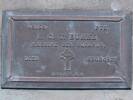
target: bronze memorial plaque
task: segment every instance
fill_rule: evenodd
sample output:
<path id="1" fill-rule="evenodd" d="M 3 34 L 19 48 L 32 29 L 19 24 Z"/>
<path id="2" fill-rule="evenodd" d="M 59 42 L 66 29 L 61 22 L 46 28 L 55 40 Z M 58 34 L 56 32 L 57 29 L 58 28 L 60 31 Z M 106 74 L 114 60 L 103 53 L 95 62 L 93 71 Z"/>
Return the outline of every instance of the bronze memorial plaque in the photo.
<path id="1" fill-rule="evenodd" d="M 127 11 L 92 11 L 70 10 L 52 10 L 48 11 L 3 11 L 2 38 L 2 88 L 33 88 L 56 89 L 86 89 L 119 88 L 131 88 L 131 67 L 132 63 L 131 58 L 132 55 L 131 50 L 131 34 L 132 30 L 131 19 L 131 13 Z"/>

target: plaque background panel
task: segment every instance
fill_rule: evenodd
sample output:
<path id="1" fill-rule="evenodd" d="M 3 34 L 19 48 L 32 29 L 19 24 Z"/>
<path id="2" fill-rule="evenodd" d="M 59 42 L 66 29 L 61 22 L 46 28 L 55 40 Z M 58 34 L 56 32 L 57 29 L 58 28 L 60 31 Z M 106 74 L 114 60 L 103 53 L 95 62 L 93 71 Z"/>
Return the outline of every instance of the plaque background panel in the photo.
<path id="1" fill-rule="evenodd" d="M 132 100 L 133 96 L 133 90 L 94 90 L 78 91 L 74 91 L 54 90 L 46 90 L 48 91 L 40 90 L 6 90 L 0 89 L 0 99 L 2 100 L 11 99 L 9 100 L 14 100 L 14 98 L 21 100 L 37 100 L 38 98 L 41 100 L 47 99 L 48 100 L 62 100 L 68 98 L 70 99 L 68 100 L 89 100 L 91 97 L 91 100 L 128 100 Z M 52 9 L 65 9 L 63 8 L 69 9 L 73 8 L 76 9 L 80 9 L 78 8 L 85 9 L 115 9 L 113 10 L 121 9 L 125 9 L 132 10 L 133 12 L 133 5 L 132 7 L 133 1 L 131 0 L 117 0 L 119 1 L 113 0 L 85 0 L 83 3 L 83 0 L 61 0 L 39 0 L 9 0 L 0 0 L 0 9 L 10 9 L 8 10 L 15 9 L 47 9 L 45 8 Z M 17 94 L 17 98 L 16 96 Z M 1 14 L 1 11 L 0 13 Z M 0 17 L 1 19 L 1 16 Z M 1 20 L 0 21 L 1 23 Z"/>
<path id="2" fill-rule="evenodd" d="M 12 71 L 13 69 L 14 76 L 35 77 L 53 77 L 55 76 L 51 74 L 53 73 L 60 73 L 58 72 L 64 73 L 62 72 L 78 73 L 78 74 L 74 76 L 89 77 L 104 77 L 112 76 L 114 75 L 116 70 L 117 70 L 116 66 L 118 67 L 120 62 L 119 59 L 120 52 L 119 48 L 120 42 L 119 44 L 120 38 L 119 40 L 120 34 L 120 24 L 119 22 L 115 22 L 97 21 L 96 22 L 92 21 L 14 21 L 14 27 L 15 33 L 13 34 L 14 40 L 13 45 L 14 63 L 12 66 Z M 109 56 L 109 57 L 113 56 L 117 56 L 117 60 L 118 65 L 114 65 L 105 63 L 99 63 L 87 62 L 87 57 L 90 56 L 98 56 L 96 57 L 103 56 Z M 73 60 L 71 66 L 72 67 L 70 71 L 65 71 L 64 68 L 64 61 L 62 61 L 61 56 L 66 48 L 70 51 L 71 50 L 73 58 Z M 79 40 L 69 40 L 68 38 L 70 37 L 69 33 L 74 33 L 72 32 L 82 35 L 87 33 L 96 34 L 97 36 L 97 40 L 81 40 L 79 36 Z M 95 23 L 101 24 L 104 25 L 104 24 L 109 25 L 111 33 L 104 33 L 100 32 L 100 33 L 95 30 Z M 29 25 L 38 25 L 39 24 L 47 25 L 49 29 L 43 30 L 33 30 L 26 27 Z M 37 42 L 49 43 L 57 43 L 58 47 L 49 47 L 45 46 L 45 47 L 41 46 L 39 47 L 35 46 L 36 41 Z M 88 43 L 92 44 L 92 42 L 98 43 L 101 42 L 106 46 L 104 47 L 101 45 L 96 47 L 94 46 L 90 47 L 86 47 L 80 46 L 84 43 Z M 24 61 L 24 56 L 33 56 L 37 56 L 41 59 L 38 61 Z M 73 74 L 67 74 L 65 75 L 54 75 L 57 77 L 72 77 Z M 48 39 L 48 37 L 51 32 L 53 34 L 55 39 Z M 61 46 L 65 44 L 68 43 L 72 45 L 72 47 L 63 47 Z M 66 40 L 61 40 L 59 36 L 63 34 L 65 35 L 64 39 Z M 41 35 L 40 39 L 37 39 L 36 37 L 37 33 Z M 73 29 L 69 27 L 73 24 Z M 34 41 L 34 46 L 31 46 Z M 83 73 L 85 75 L 79 75 Z M 81 37 L 84 38 L 86 37 Z"/>

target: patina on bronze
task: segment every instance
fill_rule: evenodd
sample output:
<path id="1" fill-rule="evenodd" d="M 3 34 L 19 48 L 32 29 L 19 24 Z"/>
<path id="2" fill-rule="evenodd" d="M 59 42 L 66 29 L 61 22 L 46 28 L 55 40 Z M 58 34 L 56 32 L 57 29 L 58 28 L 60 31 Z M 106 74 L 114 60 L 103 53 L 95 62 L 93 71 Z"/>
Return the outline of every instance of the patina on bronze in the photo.
<path id="1" fill-rule="evenodd" d="M 47 11 L 43 12 L 39 11 L 3 11 L 2 38 L 2 88 L 56 88 L 60 89 L 64 88 L 73 89 L 77 88 L 84 89 L 117 88 L 131 88 L 131 31 L 131 13 L 124 11 L 88 11 L 66 10 L 58 10 L 54 11 Z"/>

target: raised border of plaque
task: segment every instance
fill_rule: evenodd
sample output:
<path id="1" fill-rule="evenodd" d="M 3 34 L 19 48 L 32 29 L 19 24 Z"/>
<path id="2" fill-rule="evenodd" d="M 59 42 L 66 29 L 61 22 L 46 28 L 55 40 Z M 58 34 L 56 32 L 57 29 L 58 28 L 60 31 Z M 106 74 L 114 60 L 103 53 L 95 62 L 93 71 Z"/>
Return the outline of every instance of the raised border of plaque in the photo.
<path id="1" fill-rule="evenodd" d="M 48 89 L 65 89 L 63 88 L 70 89 L 107 89 L 111 88 L 124 89 L 131 88 L 132 82 L 131 83 L 132 77 L 131 78 L 132 56 L 132 44 L 131 46 L 132 38 L 132 27 L 131 12 L 127 11 L 99 11 L 71 10 L 51 10 L 47 11 L 3 11 L 2 26 L 2 88 L 36 88 L 43 89 L 41 88 Z M 123 73 L 122 76 L 116 77 L 81 77 L 30 77 L 22 77 L 14 76 L 12 73 L 12 69 L 13 53 L 12 53 L 15 48 L 12 47 L 13 41 L 14 41 L 12 38 L 14 34 L 14 25 L 13 25 L 15 21 L 26 21 L 24 20 L 30 21 L 34 21 L 53 20 L 51 21 L 57 20 L 61 20 L 70 21 L 68 20 L 77 21 L 104 21 L 119 22 L 121 26 L 120 29 L 121 29 L 120 38 L 120 64 L 122 68 L 121 72 Z"/>

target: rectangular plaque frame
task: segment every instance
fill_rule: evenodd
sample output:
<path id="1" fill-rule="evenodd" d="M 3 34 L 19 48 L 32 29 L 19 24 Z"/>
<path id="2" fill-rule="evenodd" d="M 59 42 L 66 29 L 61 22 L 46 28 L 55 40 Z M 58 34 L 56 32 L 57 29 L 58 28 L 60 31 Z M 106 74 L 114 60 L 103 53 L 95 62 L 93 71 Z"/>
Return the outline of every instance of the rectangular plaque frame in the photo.
<path id="1" fill-rule="evenodd" d="M 43 12 L 39 11 L 32 12 L 34 11 L 4 11 L 3 13 L 2 26 L 2 88 L 34 88 L 57 89 L 61 89 L 65 88 L 70 89 L 89 89 L 112 88 L 131 88 L 131 81 L 132 51 L 131 39 L 132 35 L 131 14 L 130 12 L 118 11 L 88 11 L 66 10 L 58 10 L 56 11 L 47 11 Z M 67 75 L 67 73 L 55 72 L 54 75 L 57 74 L 56 78 L 55 76 L 48 76 L 49 74 L 46 76 L 39 74 L 35 76 L 34 77 L 34 73 L 35 69 L 33 72 L 31 71 L 31 75 L 29 74 L 25 74 L 24 71 L 26 68 L 24 69 L 16 69 L 15 64 L 16 64 L 18 59 L 22 57 L 18 57 L 19 53 L 15 53 L 18 52 L 20 48 L 17 46 L 22 45 L 20 42 L 15 42 L 20 40 L 21 40 L 20 36 L 16 34 L 18 34 L 22 32 L 23 36 L 24 36 L 28 37 L 21 31 L 20 30 L 24 27 L 24 31 L 28 33 L 33 33 L 29 31 L 26 31 L 26 29 L 23 25 L 30 25 L 26 23 L 30 23 L 31 25 L 35 23 L 39 24 L 43 22 L 49 25 L 43 26 L 39 27 L 41 29 L 46 28 L 51 25 L 53 28 L 49 29 L 48 32 L 53 29 L 54 30 L 58 31 L 60 28 L 57 30 L 58 26 L 56 27 L 52 26 L 52 24 L 55 25 L 59 25 L 59 23 L 63 26 L 68 25 L 67 22 L 69 22 L 71 27 L 72 23 L 74 23 L 75 27 L 78 27 L 78 25 L 84 25 L 85 24 L 91 27 L 91 24 L 99 22 L 100 20 L 100 28 L 98 25 L 98 33 L 102 34 L 103 30 L 108 30 L 109 27 L 106 28 L 106 23 L 110 23 L 109 24 L 112 28 L 113 26 L 112 33 L 119 32 L 115 34 L 119 34 L 117 38 L 116 39 L 118 43 L 114 46 L 112 43 L 113 46 L 117 48 L 118 47 L 119 52 L 121 53 L 117 55 L 120 56 L 118 64 L 119 65 L 121 65 L 116 69 L 114 70 L 118 71 L 119 75 L 104 75 L 100 76 L 98 69 L 91 74 L 98 73 L 94 75 L 96 76 L 90 76 L 87 74 L 88 76 L 70 76 L 73 75 L 73 74 L 66 76 L 60 76 L 63 74 Z M 78 31 L 83 30 L 87 30 L 86 26 L 82 27 L 81 28 L 77 28 Z M 78 72 L 74 72 L 74 74 L 75 75 L 81 75 L 85 73 L 77 73 L 81 70 L 79 67 Z M 28 26 L 34 30 L 38 29 L 38 28 L 38 26 Z M 37 57 L 32 56 L 32 60 L 37 60 Z M 24 75 L 15 74 L 22 71 Z M 99 63 L 93 66 L 98 66 L 103 67 Z M 115 26 L 119 29 L 116 31 L 113 25 L 117 25 Z M 55 66 L 58 70 L 57 71 L 61 69 L 55 64 Z M 76 28 L 71 28 L 70 32 L 71 31 L 75 29 L 76 31 Z M 31 52 L 35 50 L 33 49 L 32 48 Z M 109 71 L 108 70 L 107 74 L 111 72 Z M 86 24 L 87 21 L 90 24 Z M 52 48 L 48 49 L 52 51 Z M 80 54 L 81 57 L 84 54 Z M 91 51 L 96 50 L 95 48 Z M 26 69 L 29 70 L 29 71 L 33 69 Z M 23 37 L 21 35 L 22 39 L 23 41 Z M 32 34 L 30 34 L 29 39 L 31 35 Z M 47 65 L 50 63 L 46 63 Z M 69 73 L 71 72 L 65 71 Z M 91 73 L 91 71 L 89 72 L 87 73 Z M 107 35 L 106 37 L 103 38 L 107 38 Z M 89 50 L 89 48 L 86 49 Z M 112 52 L 111 55 L 113 55 Z M 55 23 L 53 22 L 56 21 Z M 63 24 L 60 23 L 62 22 Z M 115 50 L 117 49 L 112 49 Z"/>

